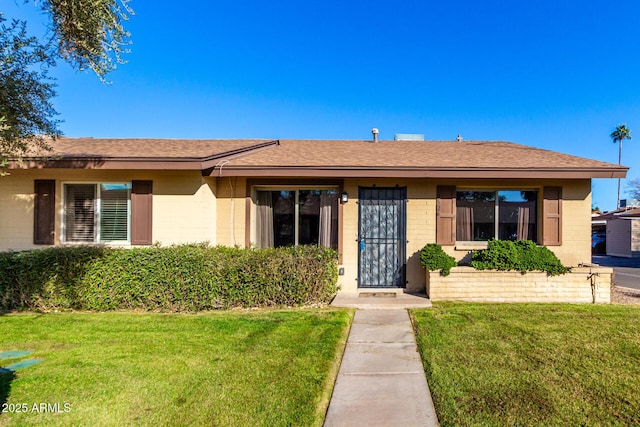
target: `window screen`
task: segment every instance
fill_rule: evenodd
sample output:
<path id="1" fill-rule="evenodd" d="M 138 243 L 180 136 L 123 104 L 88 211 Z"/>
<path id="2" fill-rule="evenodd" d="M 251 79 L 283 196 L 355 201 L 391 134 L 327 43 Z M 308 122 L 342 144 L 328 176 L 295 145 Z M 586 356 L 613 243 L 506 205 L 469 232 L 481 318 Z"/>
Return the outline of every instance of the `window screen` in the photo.
<path id="1" fill-rule="evenodd" d="M 111 241 L 128 241 L 128 224 L 129 208 L 130 190 L 131 186 L 127 184 L 101 184 L 100 188 L 100 240 L 104 242 Z"/>

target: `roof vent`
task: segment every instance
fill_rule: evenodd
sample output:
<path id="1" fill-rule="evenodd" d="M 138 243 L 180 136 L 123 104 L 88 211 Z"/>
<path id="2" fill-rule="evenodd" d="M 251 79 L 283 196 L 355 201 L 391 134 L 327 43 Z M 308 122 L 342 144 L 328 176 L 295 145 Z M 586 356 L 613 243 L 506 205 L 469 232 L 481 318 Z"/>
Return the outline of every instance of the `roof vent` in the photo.
<path id="1" fill-rule="evenodd" d="M 424 134 L 395 134 L 394 140 L 399 141 L 424 141 Z"/>
<path id="2" fill-rule="evenodd" d="M 461 142 L 463 139 L 461 135 L 459 134 L 458 133 L 456 140 L 458 141 L 456 142 Z"/>
<path id="3" fill-rule="evenodd" d="M 379 130 L 377 128 L 373 128 L 371 132 L 372 132 L 373 136 L 373 142 L 377 143 L 378 141 L 379 143 L 378 138 Z"/>

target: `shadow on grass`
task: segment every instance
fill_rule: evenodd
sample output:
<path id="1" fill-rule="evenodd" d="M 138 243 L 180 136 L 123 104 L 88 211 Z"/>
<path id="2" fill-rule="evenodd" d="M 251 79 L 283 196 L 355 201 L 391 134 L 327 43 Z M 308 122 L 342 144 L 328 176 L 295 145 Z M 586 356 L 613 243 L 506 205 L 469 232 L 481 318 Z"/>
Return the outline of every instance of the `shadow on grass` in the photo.
<path id="1" fill-rule="evenodd" d="M 0 368 L 0 407 L 4 407 L 4 405 L 7 401 L 10 394 L 11 388 L 11 383 L 15 377 L 15 373 L 9 369 Z"/>

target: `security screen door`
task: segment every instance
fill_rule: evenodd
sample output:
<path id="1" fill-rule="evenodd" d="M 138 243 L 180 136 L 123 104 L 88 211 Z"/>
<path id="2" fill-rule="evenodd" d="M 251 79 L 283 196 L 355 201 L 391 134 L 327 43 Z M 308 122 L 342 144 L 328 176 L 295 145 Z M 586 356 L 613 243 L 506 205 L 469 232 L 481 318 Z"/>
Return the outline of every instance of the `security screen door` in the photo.
<path id="1" fill-rule="evenodd" d="M 358 238 L 359 264 L 358 287 L 363 288 L 406 288 L 405 272 L 406 260 L 406 187 L 359 187 L 359 234 Z"/>

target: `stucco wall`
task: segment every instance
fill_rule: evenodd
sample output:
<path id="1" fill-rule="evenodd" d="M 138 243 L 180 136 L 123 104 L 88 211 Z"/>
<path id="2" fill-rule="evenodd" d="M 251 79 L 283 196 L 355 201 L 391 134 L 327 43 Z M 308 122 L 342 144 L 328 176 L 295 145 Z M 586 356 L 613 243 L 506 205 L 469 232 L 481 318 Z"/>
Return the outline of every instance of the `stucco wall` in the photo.
<path id="1" fill-rule="evenodd" d="M 165 245 L 180 243 L 208 241 L 216 244 L 216 212 L 215 179 L 202 177 L 199 171 L 176 172 L 170 171 L 134 171 L 58 169 L 56 170 L 13 170 L 9 176 L 0 178 L 0 250 L 20 250 L 44 247 L 33 243 L 33 203 L 34 179 L 56 179 L 56 219 L 55 244 L 61 243 L 62 192 L 62 184 L 70 182 L 129 182 L 133 180 L 153 180 L 153 219 L 152 240 Z"/>

